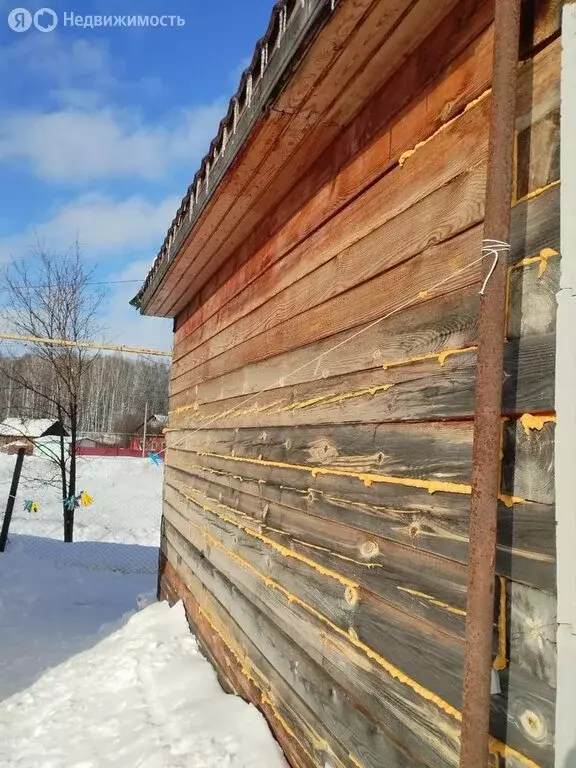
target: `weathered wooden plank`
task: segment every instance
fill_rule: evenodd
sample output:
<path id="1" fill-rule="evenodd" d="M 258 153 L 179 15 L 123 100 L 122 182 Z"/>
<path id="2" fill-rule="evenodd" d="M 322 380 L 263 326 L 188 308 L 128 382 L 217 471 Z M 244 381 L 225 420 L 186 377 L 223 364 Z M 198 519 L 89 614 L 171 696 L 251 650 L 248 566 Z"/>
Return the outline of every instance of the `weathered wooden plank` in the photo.
<path id="1" fill-rule="evenodd" d="M 505 425 L 504 440 L 502 483 L 504 492 L 544 504 L 553 504 L 555 499 L 554 464 L 554 441 L 555 427 L 553 415 L 537 417 L 526 414 L 523 419 L 507 421 Z"/>
<path id="2" fill-rule="evenodd" d="M 514 697 L 521 702 L 523 696 L 530 695 L 530 703 L 545 723 L 547 739 L 536 746 L 527 739 L 522 723 L 526 702 L 522 710 L 515 706 L 506 720 L 506 701 L 494 702 L 493 728 L 496 736 L 505 735 L 510 746 L 525 749 L 544 766 L 551 766 L 551 752 L 554 720 L 553 707 L 550 702 L 551 690 L 545 686 L 533 685 L 533 678 L 529 678 L 531 688 L 525 689 L 526 678 L 516 668 L 510 673 L 515 679 Z M 432 674 L 428 667 L 419 667 L 421 653 L 430 653 L 435 644 L 434 638 L 428 637 L 425 642 L 404 656 L 406 665 L 398 677 L 411 687 L 425 693 L 425 698 L 434 690 L 426 687 L 431 682 L 440 689 L 435 693 L 446 703 L 449 710 L 457 712 L 461 693 L 458 671 L 462 659 L 444 643 L 438 650 L 440 657 L 437 662 L 443 668 L 444 674 Z M 287 599 L 279 589 L 266 586 L 257 572 L 228 557 L 217 542 L 207 550 L 199 540 L 194 546 L 198 546 L 208 560 L 248 595 L 251 601 L 260 600 L 266 607 L 267 612 L 276 612 L 278 603 L 283 603 Z M 346 632 L 333 626 L 338 636 L 334 637 L 331 624 L 323 624 L 326 628 L 323 633 L 330 641 L 315 646 L 322 648 L 323 654 L 334 641 L 340 654 L 343 644 L 337 638 L 348 638 L 356 648 L 372 654 L 374 658 L 390 668 L 401 670 L 390 658 L 390 650 L 394 651 L 393 635 L 398 631 L 397 625 L 390 625 L 380 617 L 372 629 L 368 625 L 364 631 L 369 635 L 369 645 L 362 640 L 362 633 L 357 633 L 353 638 Z M 306 631 L 309 638 L 316 620 L 316 614 L 302 607 L 306 610 Z M 386 656 L 381 656 L 378 650 L 374 651 L 371 644 L 382 645 L 382 627 L 388 628 L 384 642 Z M 289 631 L 292 638 L 298 630 L 294 621 Z M 300 607 L 300 603 L 292 600 L 291 606 Z M 279 617 L 275 614 L 274 620 L 278 625 Z"/>
<path id="3" fill-rule="evenodd" d="M 469 134 L 470 146 L 460 139 L 461 153 L 451 153 L 452 163 L 440 162 L 447 149 L 436 148 L 436 142 L 430 142 L 430 158 L 443 171 L 426 173 L 420 165 L 404 169 L 399 167 L 347 208 L 345 212 L 309 238 L 303 245 L 275 264 L 231 301 L 215 316 L 174 349 L 173 377 L 266 330 L 294 317 L 401 263 L 429 247 L 473 226 L 483 219 L 486 171 L 483 160 L 489 112 L 486 108 L 481 135 Z M 449 129 L 438 137 L 447 147 L 454 142 L 452 133 Z M 421 221 L 420 226 L 414 227 L 415 220 Z M 468 113 L 471 120 L 475 111 Z M 423 191 L 426 196 L 418 201 Z"/>
<path id="4" fill-rule="evenodd" d="M 309 520 L 307 526 L 296 527 L 296 535 L 282 534 L 268 526 L 255 526 L 246 520 L 242 512 L 224 506 L 216 499 L 171 479 L 166 491 L 167 519 L 175 522 L 170 511 L 174 510 L 197 526 L 204 524 L 209 532 L 223 543 L 238 544 L 243 557 L 340 626 L 350 627 L 358 622 L 362 624 L 364 615 L 383 614 L 397 608 L 405 613 L 395 622 L 400 626 L 412 614 L 418 617 L 418 625 L 423 633 L 440 630 L 457 639 L 463 637 L 464 625 L 461 607 L 464 603 L 465 571 L 459 564 L 445 562 L 423 552 L 405 550 L 373 536 L 373 550 L 370 556 L 359 554 L 354 542 L 346 542 L 345 536 L 354 537 L 354 531 L 332 523 L 332 528 L 319 518 Z M 437 602 L 414 600 L 413 592 L 437 596 Z M 372 598 L 367 593 L 373 591 L 375 603 L 373 609 L 366 606 Z M 298 542 L 297 535 L 306 541 Z M 417 573 L 424 568 L 425 574 Z"/>
<path id="5" fill-rule="evenodd" d="M 208 451 L 235 456 L 317 467 L 326 467 L 350 469 L 360 472 L 377 472 L 405 477 L 429 477 L 458 482 L 469 482 L 472 459 L 472 437 L 473 427 L 471 422 L 447 423 L 350 425 L 325 425 L 287 430 L 283 428 L 228 430 L 201 430 L 187 435 L 186 448 L 198 452 Z"/>
<path id="6" fill-rule="evenodd" d="M 482 235 L 480 226 L 444 244 L 429 249 L 419 256 L 396 268 L 390 275 L 384 274 L 293 319 L 256 337 L 186 373 L 179 385 L 173 381 L 172 393 L 187 388 L 200 382 L 217 377 L 241 367 L 291 350 L 395 312 L 412 300 L 414 308 L 421 306 L 427 297 L 420 297 L 421 291 L 428 291 L 443 279 L 454 275 L 455 270 L 465 267 L 475 261 L 472 255 L 480 252 Z M 544 248 L 559 249 L 559 191 L 555 186 L 541 195 L 518 204 L 512 210 L 511 262 L 539 253 Z M 480 265 L 476 266 L 450 279 L 438 292 L 461 289 L 478 281 Z M 392 278 L 394 291 L 390 291 Z"/>
<path id="7" fill-rule="evenodd" d="M 544 249 L 541 256 L 536 256 L 531 259 L 522 260 L 517 266 L 513 265 L 509 268 L 507 338 L 512 339 L 530 335 L 543 334 L 555 331 L 557 308 L 556 295 L 560 288 L 560 256 L 552 249 Z"/>
<path id="8" fill-rule="evenodd" d="M 472 349 L 452 354 L 445 359 L 434 357 L 372 370 L 269 391 L 247 401 L 244 397 L 204 404 L 172 415 L 167 437 L 169 447 L 178 441 L 186 442 L 186 433 L 178 434 L 179 430 L 200 429 L 204 426 L 213 428 L 270 427 L 340 423 L 375 423 L 469 418 L 473 415 L 476 371 L 476 350 Z M 503 413 L 510 414 L 553 410 L 554 404 L 555 334 L 533 336 L 507 342 L 505 346 L 505 369 Z"/>
<path id="9" fill-rule="evenodd" d="M 227 301 L 290 248 L 294 247 L 329 217 L 333 215 L 355 195 L 382 176 L 403 152 L 431 134 L 489 87 L 491 72 L 492 27 L 476 40 L 492 20 L 493 10 L 484 0 L 461 0 L 453 11 L 426 39 L 420 47 L 364 108 L 359 116 L 344 129 L 315 163 L 289 190 L 278 205 L 269 210 L 260 223 L 247 234 L 236 253 L 213 275 L 200 292 L 200 309 L 196 314 L 187 307 L 180 331 L 175 338 L 176 345 L 212 315 Z M 227 255 L 233 237 L 237 241 L 236 230 L 198 274 L 187 291 L 187 297 Z M 390 155 L 391 133 L 386 130 L 394 116 L 406 107 L 406 112 L 394 125 L 394 141 L 396 154 Z M 223 287 L 235 271 L 239 272 L 234 281 Z M 267 201 L 260 199 L 258 207 L 264 209 Z M 419 106 L 407 106 L 416 97 Z"/>
<path id="10" fill-rule="evenodd" d="M 166 479 L 175 479 L 217 498 L 219 502 L 252 518 L 256 531 L 264 523 L 270 528 L 303 540 L 306 532 L 310 532 L 309 542 L 322 547 L 322 536 L 339 548 L 340 556 L 367 562 L 377 551 L 376 537 L 401 545 L 401 554 L 407 546 L 411 551 L 432 553 L 466 564 L 468 556 L 468 530 L 469 496 L 438 491 L 431 495 L 426 489 L 384 484 L 364 485 L 359 478 L 318 476 L 314 478 L 293 467 L 271 467 L 241 464 L 214 457 L 201 457 L 171 450 Z M 553 507 L 534 503 L 516 504 L 509 508 L 501 502 L 499 509 L 497 569 L 499 573 L 510 578 L 550 590 L 555 590 L 555 519 Z M 457 608 L 463 608 L 456 595 L 448 593 L 443 601 L 436 582 L 436 598 Z M 337 539 L 335 524 L 349 529 Z M 320 537 L 314 527 L 319 517 Z"/>
<path id="11" fill-rule="evenodd" d="M 518 133 L 516 140 L 516 196 L 521 198 L 560 179 L 560 108 L 557 107 L 536 122 Z"/>
<path id="12" fill-rule="evenodd" d="M 213 565 L 212 559 L 219 559 L 213 550 L 207 559 L 174 529 L 170 529 L 169 534 L 175 552 L 181 553 L 188 566 L 183 577 L 193 585 L 197 578 L 228 612 L 234 623 L 236 618 L 244 624 L 255 612 L 269 619 L 279 630 L 293 639 L 299 649 L 293 663 L 309 664 L 305 656 L 321 668 L 345 691 L 352 692 L 359 706 L 395 733 L 399 744 L 411 744 L 414 759 L 424 759 L 426 765 L 453 764 L 457 743 L 458 727 L 450 716 L 394 677 L 373 658 L 368 657 L 334 632 L 317 617 L 309 614 L 299 604 L 288 601 L 280 591 L 270 589 L 263 595 L 256 575 L 246 570 L 239 573 L 239 580 L 233 579 L 222 562 L 223 572 Z M 246 617 L 243 622 L 237 608 L 244 608 Z"/>
<path id="13" fill-rule="evenodd" d="M 381 766 L 384 760 L 389 767 L 420 766 L 424 764 L 398 745 L 398 733 L 393 742 L 374 718 L 361 711 L 351 695 L 339 685 L 291 639 L 263 614 L 238 590 L 223 577 L 213 570 L 213 582 L 218 585 L 218 594 L 224 601 L 223 605 L 211 595 L 189 565 L 183 563 L 180 570 L 193 594 L 202 596 L 197 600 L 230 645 L 238 647 L 238 655 L 253 677 L 266 680 L 265 687 L 273 696 L 294 704 L 300 715 L 305 714 L 309 724 L 320 738 L 331 750 L 322 756 L 329 761 L 335 756 L 346 766 L 350 763 L 350 755 L 367 766 Z M 308 719 L 310 712 L 322 713 L 322 723 L 318 719 L 318 714 Z"/>
<path id="14" fill-rule="evenodd" d="M 186 387 L 191 376 L 187 373 L 171 384 L 170 406 L 172 411 L 190 406 L 196 402 L 211 402 L 278 387 L 283 377 L 286 384 L 295 384 L 368 369 L 428 354 L 439 354 L 444 351 L 472 346 L 476 343 L 476 330 L 479 302 L 478 287 L 472 287 L 434 299 L 399 313 L 375 325 L 358 327 L 351 332 L 359 334 L 358 343 L 343 343 L 352 335 L 348 330 L 307 346 L 280 354 L 257 363 L 250 364 L 217 378 Z M 337 347 L 337 354 L 328 354 L 333 347 Z"/>
<path id="15" fill-rule="evenodd" d="M 555 688 L 556 684 L 556 631 L 557 623 L 555 595 L 510 581 L 507 586 L 509 633 L 509 658 L 536 678 Z"/>

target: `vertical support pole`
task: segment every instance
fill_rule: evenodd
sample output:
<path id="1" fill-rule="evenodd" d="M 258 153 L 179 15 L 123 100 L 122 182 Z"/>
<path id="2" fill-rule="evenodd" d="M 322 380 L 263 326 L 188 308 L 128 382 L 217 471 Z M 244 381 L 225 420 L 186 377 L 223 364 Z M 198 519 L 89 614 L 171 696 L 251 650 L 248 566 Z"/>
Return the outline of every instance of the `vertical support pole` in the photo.
<path id="1" fill-rule="evenodd" d="M 561 220 L 561 273 L 557 315 L 555 401 L 557 420 L 555 431 L 555 482 L 556 486 L 558 627 L 557 636 L 557 679 L 555 761 L 556 768 L 569 768 L 576 765 L 576 734 L 574 726 L 576 703 L 576 517 L 574 489 L 574 458 L 576 454 L 576 398 L 574 392 L 576 377 L 576 345 L 574 341 L 574 329 L 576 325 L 576 147 L 574 139 L 576 135 L 576 1 L 564 3 L 562 21 L 561 117 L 561 188 L 560 192 Z"/>
<path id="2" fill-rule="evenodd" d="M 145 458 L 146 454 L 147 427 L 148 421 L 148 404 L 146 401 L 145 408 L 145 413 L 143 431 L 142 457 Z"/>
<path id="3" fill-rule="evenodd" d="M 0 552 L 4 552 L 7 544 L 9 530 L 13 512 L 14 505 L 19 483 L 25 452 L 25 448 L 19 448 L 17 456 L 11 486 L 8 499 L 1 532 L 0 533 Z"/>
<path id="4" fill-rule="evenodd" d="M 501 404 L 503 381 L 503 347 L 505 338 L 507 251 L 500 252 L 496 263 L 490 254 L 485 261 L 485 284 L 480 306 L 478 344 L 471 507 L 470 515 L 467 610 L 460 768 L 486 768 L 489 757 L 489 738 L 497 517 L 499 486 Z M 485 247 L 491 241 L 509 243 L 513 171 L 513 156 L 520 17 L 520 0 L 496 0 L 495 7 L 491 131 L 488 164 L 484 233 Z"/>

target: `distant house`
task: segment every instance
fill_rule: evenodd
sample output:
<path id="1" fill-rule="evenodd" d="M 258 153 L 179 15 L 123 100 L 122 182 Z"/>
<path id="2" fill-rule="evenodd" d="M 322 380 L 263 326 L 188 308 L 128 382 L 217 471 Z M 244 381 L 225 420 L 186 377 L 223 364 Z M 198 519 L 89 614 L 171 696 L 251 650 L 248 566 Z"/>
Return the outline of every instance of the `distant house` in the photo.
<path id="1" fill-rule="evenodd" d="M 168 422 L 168 416 L 164 415 L 152 414 L 146 424 L 146 439 L 145 452 L 156 452 L 164 450 L 166 444 L 163 432 Z M 144 422 L 138 428 L 135 435 L 130 439 L 130 448 L 134 451 L 142 451 L 144 442 Z"/>
<path id="2" fill-rule="evenodd" d="M 69 433 L 60 421 L 51 419 L 25 419 L 10 417 L 0 422 L 0 450 L 10 453 L 16 452 L 19 447 L 27 447 L 27 453 L 50 455 L 60 447 L 60 436 L 64 437 L 66 447 L 69 442 Z"/>

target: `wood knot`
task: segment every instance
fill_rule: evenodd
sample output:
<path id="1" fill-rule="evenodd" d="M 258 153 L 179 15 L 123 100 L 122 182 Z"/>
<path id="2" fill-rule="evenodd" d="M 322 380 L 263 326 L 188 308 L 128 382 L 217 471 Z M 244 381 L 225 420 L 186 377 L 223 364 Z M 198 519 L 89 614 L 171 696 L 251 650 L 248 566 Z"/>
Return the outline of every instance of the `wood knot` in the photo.
<path id="1" fill-rule="evenodd" d="M 409 534 L 411 538 L 414 538 L 420 534 L 421 530 L 420 525 L 416 523 L 414 523 L 410 525 L 409 530 Z"/>
<path id="2" fill-rule="evenodd" d="M 283 444 L 286 450 L 290 450 L 292 445 L 292 441 L 289 439 L 287 439 Z"/>
<path id="3" fill-rule="evenodd" d="M 373 352 L 373 359 L 376 361 L 380 360 L 382 358 L 382 354 L 381 350 L 377 349 Z"/>
<path id="4" fill-rule="evenodd" d="M 452 111 L 453 107 L 453 103 L 452 101 L 448 101 L 444 106 L 441 112 L 440 117 L 442 122 L 445 122 L 449 117 Z"/>
<path id="5" fill-rule="evenodd" d="M 323 439 L 319 439 L 310 444 L 308 451 L 311 460 L 314 463 L 326 464 L 334 460 L 338 457 L 339 453 L 336 447 L 327 440 Z"/>
<path id="6" fill-rule="evenodd" d="M 345 591 L 345 599 L 348 605 L 353 606 L 357 604 L 359 599 L 358 590 L 354 587 L 347 587 Z"/>
<path id="7" fill-rule="evenodd" d="M 526 709 L 520 716 L 520 722 L 523 728 L 530 739 L 534 741 L 540 742 L 544 740 L 546 736 L 546 724 L 538 714 L 532 710 Z"/>
<path id="8" fill-rule="evenodd" d="M 360 550 L 362 557 L 369 558 L 376 556 L 379 552 L 379 547 L 375 542 L 371 541 L 367 541 L 361 544 Z"/>

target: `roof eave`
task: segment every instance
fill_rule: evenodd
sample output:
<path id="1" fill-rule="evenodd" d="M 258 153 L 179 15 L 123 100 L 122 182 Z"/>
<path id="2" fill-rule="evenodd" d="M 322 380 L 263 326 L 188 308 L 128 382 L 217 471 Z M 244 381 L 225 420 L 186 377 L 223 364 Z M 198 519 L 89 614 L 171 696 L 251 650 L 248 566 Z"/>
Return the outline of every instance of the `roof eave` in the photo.
<path id="1" fill-rule="evenodd" d="M 295 65 L 334 11 L 338 0 L 310 0 L 306 4 L 294 0 L 284 0 L 275 5 L 266 34 L 257 43 L 251 64 L 242 75 L 238 91 L 231 100 L 226 117 L 221 121 L 217 135 L 211 143 L 209 152 L 202 161 L 170 227 L 160 250 L 139 292 L 129 303 L 145 315 L 152 300 L 162 285 L 168 271 L 177 258 L 186 240 L 214 195 L 218 187 L 244 147 L 262 115 L 279 96 L 289 80 Z M 239 114 L 243 100 L 245 105 Z"/>

